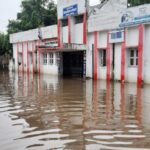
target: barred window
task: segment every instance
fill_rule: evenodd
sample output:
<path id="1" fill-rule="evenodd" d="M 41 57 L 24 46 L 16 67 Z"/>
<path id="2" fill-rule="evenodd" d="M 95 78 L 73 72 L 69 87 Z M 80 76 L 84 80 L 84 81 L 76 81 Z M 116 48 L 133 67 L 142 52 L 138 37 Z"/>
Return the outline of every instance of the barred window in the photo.
<path id="1" fill-rule="evenodd" d="M 60 52 L 56 53 L 56 64 L 59 65 L 60 63 L 60 53 L 58 53 Z"/>
<path id="2" fill-rule="evenodd" d="M 105 67 L 106 65 L 106 49 L 102 49 L 101 51 L 100 49 L 100 66 Z"/>
<path id="3" fill-rule="evenodd" d="M 52 65 L 53 65 L 54 61 L 54 57 L 53 53 L 49 53 L 49 64 Z"/>
<path id="4" fill-rule="evenodd" d="M 80 16 L 75 16 L 75 24 L 83 23 L 83 15 L 78 15 Z"/>
<path id="5" fill-rule="evenodd" d="M 62 22 L 62 27 L 68 26 L 68 19 L 63 19 Z"/>
<path id="6" fill-rule="evenodd" d="M 134 67 L 136 67 L 138 64 L 138 52 L 137 48 L 133 48 L 129 49 L 129 66 Z"/>
<path id="7" fill-rule="evenodd" d="M 43 56 L 43 65 L 47 65 L 47 53 L 44 53 Z"/>

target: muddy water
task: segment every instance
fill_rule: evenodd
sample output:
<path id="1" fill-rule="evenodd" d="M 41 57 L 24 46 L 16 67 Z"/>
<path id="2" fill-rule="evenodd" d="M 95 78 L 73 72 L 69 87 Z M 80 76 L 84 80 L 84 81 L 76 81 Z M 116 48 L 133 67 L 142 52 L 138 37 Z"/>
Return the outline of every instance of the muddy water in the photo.
<path id="1" fill-rule="evenodd" d="M 58 150 L 66 149 L 65 150 L 109 150 L 143 150 L 150 149 L 150 86 L 146 85 L 141 89 L 137 89 L 135 84 L 131 84 L 109 83 L 103 82 L 105 81 L 92 82 L 92 80 L 72 79 L 64 79 L 51 76 L 29 76 L 21 74 L 19 76 L 15 74 L 1 72 L 0 75 L 0 150 L 51 150 L 49 149 Z"/>

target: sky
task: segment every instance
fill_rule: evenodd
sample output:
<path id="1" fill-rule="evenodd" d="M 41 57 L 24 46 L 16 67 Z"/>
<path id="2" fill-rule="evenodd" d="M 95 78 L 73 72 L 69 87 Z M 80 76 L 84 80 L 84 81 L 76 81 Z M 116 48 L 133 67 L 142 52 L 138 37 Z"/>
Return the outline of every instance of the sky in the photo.
<path id="1" fill-rule="evenodd" d="M 0 32 L 6 32 L 8 23 L 8 20 L 16 19 L 17 13 L 22 9 L 20 8 L 21 2 L 23 0 L 0 0 Z M 98 3 L 100 1 L 98 0 L 90 0 L 90 5 L 94 5 Z M 57 2 L 57 0 L 53 0 L 56 2 Z"/>

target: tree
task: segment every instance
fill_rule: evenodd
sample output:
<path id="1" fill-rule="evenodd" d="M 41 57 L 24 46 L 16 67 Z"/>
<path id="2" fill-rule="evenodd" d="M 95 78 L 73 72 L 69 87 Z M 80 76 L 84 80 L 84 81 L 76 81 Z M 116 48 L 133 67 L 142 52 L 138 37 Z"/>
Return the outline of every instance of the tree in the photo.
<path id="1" fill-rule="evenodd" d="M 57 11 L 56 6 L 52 0 L 49 3 L 49 0 L 23 0 L 21 5 L 22 9 L 22 11 L 21 12 L 17 14 L 17 20 L 10 20 L 8 26 L 8 33 L 13 33 L 21 31 L 23 31 L 36 28 L 43 26 L 47 26 L 49 25 L 56 24 L 57 22 Z"/>
<path id="2" fill-rule="evenodd" d="M 137 6 L 142 4 L 146 4 L 150 3 L 150 0 L 128 0 L 128 4 L 131 6 Z"/>
<path id="3" fill-rule="evenodd" d="M 0 33 L 0 55 L 3 55 L 7 53 L 7 54 L 10 53 L 10 47 L 11 45 L 9 43 L 9 38 L 8 34 Z"/>
<path id="4" fill-rule="evenodd" d="M 0 33 L 0 55 L 2 55 L 5 53 L 9 53 L 11 54 L 10 50 L 12 49 L 10 44 L 9 43 L 9 34 L 24 31 L 31 29 L 38 28 L 38 27 L 52 25 L 57 23 L 57 9 L 55 3 L 52 1 L 54 0 L 23 0 L 21 4 L 22 11 L 17 14 L 17 19 L 15 20 L 9 20 L 7 34 Z"/>

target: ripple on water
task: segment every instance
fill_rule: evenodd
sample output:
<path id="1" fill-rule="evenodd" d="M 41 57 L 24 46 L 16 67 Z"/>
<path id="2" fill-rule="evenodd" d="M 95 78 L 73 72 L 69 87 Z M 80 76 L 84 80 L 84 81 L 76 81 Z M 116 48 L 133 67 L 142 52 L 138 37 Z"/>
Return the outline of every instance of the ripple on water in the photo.
<path id="1" fill-rule="evenodd" d="M 107 83 L 104 81 L 93 82 L 92 80 L 72 79 L 65 79 L 47 76 L 35 76 L 23 74 L 12 74 L 10 77 L 7 72 L 6 74 L 0 74 L 0 138 L 1 149 L 22 150 L 30 149 L 28 150 L 73 149 L 79 149 L 94 150 L 98 149 L 117 150 L 145 150 L 150 149 L 150 122 L 149 117 L 144 117 L 148 114 L 150 107 L 149 103 L 145 102 L 150 96 L 146 94 L 146 98 L 137 96 L 136 90 L 136 85 L 125 84 L 123 88 L 119 83 Z M 149 91 L 150 87 L 144 87 L 142 91 Z M 142 103 L 146 104 L 144 108 L 142 108 Z"/>

